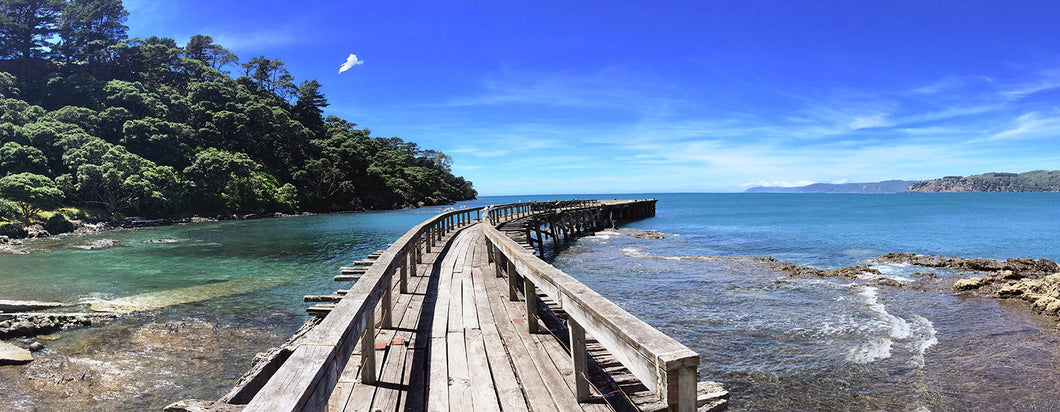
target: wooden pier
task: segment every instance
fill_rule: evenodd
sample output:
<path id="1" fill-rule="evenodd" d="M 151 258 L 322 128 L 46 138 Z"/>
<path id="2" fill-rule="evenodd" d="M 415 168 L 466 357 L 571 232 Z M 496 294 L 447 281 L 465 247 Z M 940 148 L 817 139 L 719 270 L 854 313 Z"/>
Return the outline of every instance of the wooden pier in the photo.
<path id="1" fill-rule="evenodd" d="M 652 200 L 532 202 L 444 212 L 413 228 L 386 249 L 341 269 L 336 281 L 354 281 L 350 288 L 329 295 L 305 297 L 315 318 L 286 343 L 258 360 L 232 391 L 219 401 L 199 404 L 206 410 L 289 411 L 548 411 L 722 410 L 728 393 L 712 382 L 698 382 L 699 355 L 643 322 L 538 257 L 581 234 L 612 226 L 618 221 L 654 216 L 656 200 Z"/>

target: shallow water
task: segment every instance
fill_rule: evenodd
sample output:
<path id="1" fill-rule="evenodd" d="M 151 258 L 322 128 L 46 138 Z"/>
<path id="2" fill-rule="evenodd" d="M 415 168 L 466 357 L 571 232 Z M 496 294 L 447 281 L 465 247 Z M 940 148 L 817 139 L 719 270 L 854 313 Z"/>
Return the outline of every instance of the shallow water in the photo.
<path id="1" fill-rule="evenodd" d="M 235 222 L 202 223 L 26 241 L 27 255 L 0 254 L 0 299 L 52 300 L 79 304 L 63 310 L 88 311 L 88 305 L 106 299 L 125 304 L 120 308 L 137 312 L 105 326 L 66 331 L 38 339 L 46 347 L 30 365 L 0 367 L 0 410 L 157 410 L 171 402 L 185 398 L 216 399 L 223 395 L 248 368 L 255 354 L 282 344 L 306 319 L 303 294 L 325 294 L 350 285 L 331 280 L 340 267 L 384 247 L 416 224 L 439 212 L 436 207 L 423 210 L 296 217 Z M 115 247 L 89 250 L 78 248 L 102 239 L 117 240 Z"/>

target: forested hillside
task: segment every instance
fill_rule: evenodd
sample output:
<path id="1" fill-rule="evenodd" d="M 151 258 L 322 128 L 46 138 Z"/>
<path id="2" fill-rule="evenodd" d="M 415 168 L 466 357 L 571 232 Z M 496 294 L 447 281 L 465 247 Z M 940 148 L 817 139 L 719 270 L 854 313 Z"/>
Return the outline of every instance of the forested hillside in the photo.
<path id="1" fill-rule="evenodd" d="M 960 176 L 949 176 L 937 179 L 916 182 L 909 188 L 909 192 L 1055 192 L 1060 191 L 1060 171 L 1053 171 L 1037 170 L 1021 173 L 989 173 L 964 177 Z"/>
<path id="2" fill-rule="evenodd" d="M 242 60 L 206 35 L 196 35 L 182 46 L 169 38 L 127 38 L 126 13 L 120 0 L 0 0 L 0 175 L 0 220 L 32 218 L 27 212 L 67 205 L 94 208 L 108 217 L 137 215 L 151 217 L 265 212 L 322 211 L 393 208 L 475 198 L 471 182 L 451 174 L 449 156 L 397 138 L 372 138 L 368 129 L 334 116 L 321 116 L 328 102 L 316 80 L 298 81 L 281 60 L 260 56 Z"/>

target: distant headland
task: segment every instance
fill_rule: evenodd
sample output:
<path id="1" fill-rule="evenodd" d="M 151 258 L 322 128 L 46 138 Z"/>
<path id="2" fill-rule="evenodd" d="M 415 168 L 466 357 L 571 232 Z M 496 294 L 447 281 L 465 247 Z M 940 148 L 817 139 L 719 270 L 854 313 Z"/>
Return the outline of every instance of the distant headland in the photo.
<path id="1" fill-rule="evenodd" d="M 911 185 L 919 182 L 912 181 L 892 180 L 887 181 L 866 183 L 845 183 L 841 184 L 823 183 L 816 183 L 804 186 L 794 187 L 752 187 L 746 190 L 745 193 L 857 193 L 876 194 L 906 192 Z"/>
<path id="2" fill-rule="evenodd" d="M 1043 170 L 1035 170 L 1022 173 L 1008 173 L 996 172 L 967 176 L 948 176 L 937 179 L 918 181 L 891 180 L 867 183 L 845 183 L 841 184 L 819 183 L 796 187 L 754 187 L 747 189 L 744 193 L 856 193 L 875 194 L 909 192 L 1060 192 L 1060 170 L 1049 171 Z"/>

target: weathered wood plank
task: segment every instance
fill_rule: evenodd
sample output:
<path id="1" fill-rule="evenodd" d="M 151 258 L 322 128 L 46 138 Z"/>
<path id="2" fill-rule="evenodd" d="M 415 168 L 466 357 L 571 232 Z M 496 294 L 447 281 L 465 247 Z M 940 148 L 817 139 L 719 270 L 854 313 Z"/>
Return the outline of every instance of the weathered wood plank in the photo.
<path id="1" fill-rule="evenodd" d="M 506 296 L 500 294 L 507 288 L 506 280 L 502 278 L 494 278 L 484 283 L 490 305 L 490 314 L 498 331 L 498 336 L 504 347 L 504 351 L 508 354 L 513 371 L 517 377 L 530 408 L 535 411 L 556 411 L 560 410 L 547 389 L 540 373 L 533 364 L 533 359 L 521 341 L 520 335 L 527 333 L 518 329 L 514 323 L 516 319 L 523 322 L 521 311 L 509 311 L 508 304 L 519 306 L 519 302 L 509 303 Z"/>
<path id="2" fill-rule="evenodd" d="M 450 411 L 449 394 L 448 358 L 447 338 L 449 319 L 449 310 L 453 277 L 451 257 L 447 254 L 440 260 L 435 260 L 439 265 L 437 284 L 437 296 L 434 303 L 433 316 L 430 336 L 429 357 L 429 371 L 427 397 L 428 411 Z"/>
<path id="3" fill-rule="evenodd" d="M 495 392 L 503 411 L 528 411 L 525 396 L 515 376 L 515 372 L 501 338 L 492 314 L 485 284 L 495 278 L 489 274 L 487 266 L 473 268 L 472 272 L 475 283 L 475 295 L 476 305 L 481 312 L 480 322 L 485 359 L 491 372 Z M 480 364 L 474 370 L 484 370 Z"/>
<path id="4" fill-rule="evenodd" d="M 395 320 L 397 328 L 390 337 L 390 346 L 387 357 L 387 363 L 381 377 L 371 410 L 392 411 L 398 410 L 402 395 L 408 391 L 407 380 L 409 374 L 408 349 L 413 342 L 415 329 L 419 319 L 420 311 L 420 305 L 423 299 L 423 295 L 400 294 L 394 307 L 395 311 Z M 425 278 L 417 278 L 409 286 L 415 289 Z"/>
<path id="5" fill-rule="evenodd" d="M 449 406 L 451 411 L 469 411 L 476 410 L 472 397 L 470 370 L 468 368 L 468 362 L 465 344 L 465 334 L 461 332 L 449 332 L 447 336 L 449 388 Z"/>

